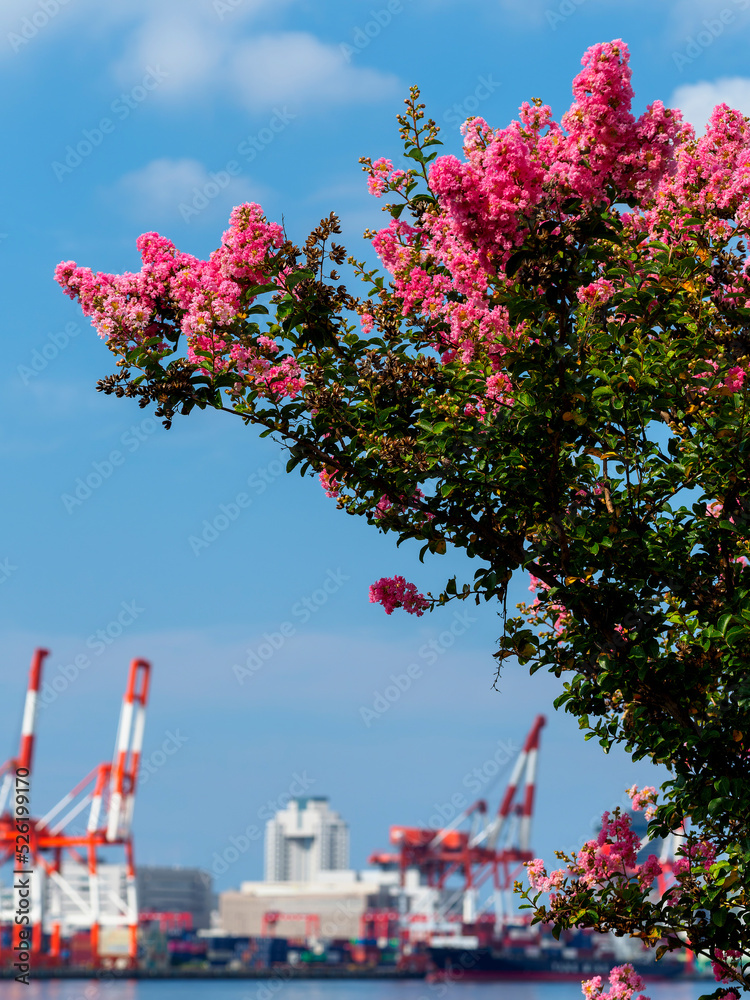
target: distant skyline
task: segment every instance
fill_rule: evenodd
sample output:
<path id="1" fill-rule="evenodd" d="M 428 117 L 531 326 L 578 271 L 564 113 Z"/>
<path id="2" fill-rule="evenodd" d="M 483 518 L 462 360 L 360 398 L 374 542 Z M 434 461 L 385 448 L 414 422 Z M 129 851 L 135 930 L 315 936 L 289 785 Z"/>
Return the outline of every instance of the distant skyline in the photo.
<path id="1" fill-rule="evenodd" d="M 630 45 L 636 113 L 655 99 L 680 106 L 699 129 L 721 99 L 750 113 L 749 0 L 575 0 L 355 0 L 312 4 L 309 0 L 5 0 L 0 11 L 0 75 L 7 152 L 0 217 L 0 247 L 5 293 L 0 437 L 5 529 L 0 547 L 0 759 L 16 748 L 29 660 L 37 645 L 51 649 L 39 718 L 34 802 L 40 815 L 112 750 L 129 659 L 143 656 L 153 663 L 153 681 L 134 824 L 137 858 L 143 863 L 207 868 L 303 780 L 310 795 L 324 795 L 351 827 L 351 866 L 363 868 L 371 851 L 387 849 L 389 825 L 427 823 L 482 795 L 494 809 L 533 717 L 544 712 L 533 845 L 545 859 L 590 837 L 603 809 L 622 803 L 627 785 L 658 782 L 660 772 L 584 740 L 575 720 L 551 707 L 562 682 L 508 663 L 493 689 L 500 620 L 496 606 L 452 605 L 417 620 L 368 603 L 369 583 L 397 573 L 436 593 L 451 574 L 470 581 L 475 567 L 455 552 L 420 565 L 415 544 L 401 546 L 339 511 L 314 480 L 286 474 L 282 449 L 227 415 L 195 412 L 166 431 L 148 409 L 95 392 L 96 381 L 115 370 L 110 353 L 51 277 L 62 258 L 114 273 L 140 267 L 134 241 L 142 231 L 159 230 L 185 250 L 205 257 L 218 245 L 232 206 L 250 199 L 299 241 L 330 210 L 339 212 L 349 252 L 374 260 L 361 232 L 382 223 L 381 204 L 368 195 L 359 156 L 401 158 L 396 119 L 411 84 L 419 83 L 427 110 L 443 129 L 444 152 L 460 153 L 459 123 L 471 113 L 504 127 L 523 101 L 540 96 L 559 118 L 570 105 L 572 80 L 588 45 L 621 37 Z M 216 878 L 219 890 L 263 876 L 263 832 Z M 520 574 L 510 590 L 509 609 L 529 594 Z"/>

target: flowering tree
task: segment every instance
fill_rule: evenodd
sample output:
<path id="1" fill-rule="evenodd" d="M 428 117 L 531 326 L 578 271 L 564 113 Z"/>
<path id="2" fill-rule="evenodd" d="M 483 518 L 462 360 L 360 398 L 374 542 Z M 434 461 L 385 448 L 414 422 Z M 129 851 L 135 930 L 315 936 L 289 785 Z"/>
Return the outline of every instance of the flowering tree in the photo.
<path id="1" fill-rule="evenodd" d="M 387 275 L 352 260 L 367 294 L 356 298 L 333 270 L 347 259 L 333 214 L 298 249 L 256 204 L 235 208 L 221 246 L 204 262 L 152 232 L 140 237 L 141 272 L 112 276 L 63 262 L 55 274 L 118 356 L 118 370 L 98 388 L 152 404 L 168 426 L 176 414 L 211 406 L 255 424 L 289 448 L 289 467 L 317 473 L 329 497 L 383 531 L 422 542 L 421 557 L 456 545 L 478 562 L 473 581 L 449 580 L 441 594 L 423 596 L 400 576 L 376 582 L 370 600 L 416 614 L 453 600 L 494 600 L 503 604 L 504 630 L 496 653 L 566 677 L 559 705 L 578 717 L 587 737 L 668 766 L 671 772 L 650 826 L 656 835 L 690 824 L 668 891 L 656 897 L 657 859 L 640 866 L 626 818 L 606 816 L 601 835 L 549 877 L 536 863 L 530 870 L 536 918 L 638 935 L 648 944 L 709 954 L 721 978 L 748 984 L 750 852 L 750 685 L 746 665 L 750 644 L 748 369 L 750 365 L 750 276 L 745 244 L 750 224 L 750 121 L 721 104 L 702 137 L 658 101 L 634 118 L 627 48 L 617 41 L 591 47 L 573 84 L 574 103 L 558 125 L 539 99 L 521 106 L 519 120 L 500 130 L 475 117 L 464 125 L 464 157 L 437 156 L 438 132 L 413 89 L 400 122 L 408 170 L 364 159 L 371 194 L 389 197 L 390 223 L 369 237 Z M 507 618 L 507 584 L 516 570 L 530 572 L 535 600 Z M 627 971 L 613 973 L 612 996 L 638 988 Z M 548 910 L 537 902 L 541 891 L 553 892 Z"/>

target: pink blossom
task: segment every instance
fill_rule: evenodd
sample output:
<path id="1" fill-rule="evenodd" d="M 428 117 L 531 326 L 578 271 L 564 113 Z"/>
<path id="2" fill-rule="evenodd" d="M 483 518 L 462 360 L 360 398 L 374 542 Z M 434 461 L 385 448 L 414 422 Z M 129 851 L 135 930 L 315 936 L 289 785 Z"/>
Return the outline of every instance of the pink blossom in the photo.
<path id="1" fill-rule="evenodd" d="M 558 889 L 563 887 L 565 876 L 565 872 L 562 870 L 553 871 L 548 877 L 547 875 L 544 863 L 541 859 L 535 859 L 525 864 L 530 885 L 533 888 L 543 892 L 549 892 L 554 888 Z"/>
<path id="2" fill-rule="evenodd" d="M 382 157 L 372 163 L 372 169 L 367 184 L 369 193 L 379 198 L 386 190 L 403 190 L 408 177 L 404 170 L 394 170 L 392 161 Z"/>
<path id="3" fill-rule="evenodd" d="M 59 264 L 54 276 L 68 296 L 79 300 L 85 315 L 90 316 L 98 332 L 119 352 L 141 343 L 144 339 L 163 338 L 175 329 L 186 338 L 187 359 L 208 375 L 231 371 L 238 376 L 234 388 L 248 387 L 271 399 L 294 398 L 305 384 L 298 363 L 292 355 L 273 361 L 280 347 L 268 336 L 259 336 L 254 344 L 237 338 L 236 327 L 253 298 L 245 293 L 249 286 L 267 283 L 270 257 L 284 242 L 283 228 L 266 220 L 259 205 L 248 203 L 234 208 L 220 246 L 205 262 L 177 250 L 172 242 L 156 233 L 145 233 L 135 242 L 143 260 L 140 272 L 113 275 L 93 272 L 70 261 Z M 155 347 L 169 354 L 170 346 Z"/>
<path id="4" fill-rule="evenodd" d="M 339 497 L 340 493 L 340 486 L 336 478 L 336 472 L 328 470 L 324 470 L 319 473 L 319 479 L 326 495 L 331 498 Z"/>
<path id="5" fill-rule="evenodd" d="M 744 369 L 739 366 L 733 366 L 728 372 L 722 386 L 729 389 L 733 392 L 739 392 L 743 387 L 747 373 Z"/>
<path id="6" fill-rule="evenodd" d="M 715 501 L 707 505 L 706 512 L 710 517 L 717 519 L 727 519 L 724 516 L 724 506 L 723 501 Z M 735 523 L 733 517 L 728 517 L 729 522 L 733 524 Z"/>
<path id="7" fill-rule="evenodd" d="M 674 875 L 680 875 L 700 865 L 705 871 L 709 871 L 716 858 L 716 848 L 707 841 L 703 840 L 697 843 L 682 846 L 679 851 L 680 856 L 673 862 L 671 868 Z"/>
<path id="8" fill-rule="evenodd" d="M 742 957 L 742 952 L 738 950 L 723 950 L 715 947 L 714 952 L 714 961 L 712 961 L 712 969 L 715 981 L 722 983 L 727 983 L 733 981 L 727 973 L 722 965 L 733 966 L 729 959 Z M 726 997 L 728 993 L 734 991 L 727 991 Z"/>
<path id="9" fill-rule="evenodd" d="M 602 305 L 607 303 L 614 293 L 615 288 L 612 282 L 605 279 L 600 279 L 585 286 L 579 287 L 576 292 L 577 297 L 580 302 L 590 305 Z"/>
<path id="10" fill-rule="evenodd" d="M 658 877 L 662 875 L 663 871 L 662 867 L 656 855 L 650 854 L 644 863 L 636 867 L 635 874 L 642 889 L 649 888 Z"/>
<path id="11" fill-rule="evenodd" d="M 631 798 L 632 804 L 632 808 L 638 812 L 656 804 L 657 792 L 654 786 L 646 786 L 640 790 L 635 784 L 631 788 L 627 789 L 626 794 Z"/>
<path id="12" fill-rule="evenodd" d="M 409 613 L 421 616 L 430 605 L 425 596 L 419 593 L 415 585 L 406 581 L 402 576 L 396 576 L 392 578 L 381 578 L 369 587 L 370 603 L 381 603 L 389 616 L 397 607 L 402 607 Z"/>
<path id="13" fill-rule="evenodd" d="M 643 989 L 645 984 L 641 976 L 636 973 L 630 963 L 614 967 L 609 974 L 610 989 L 602 992 L 602 977 L 598 976 L 582 983 L 582 991 L 586 1000 L 630 1000 L 636 992 Z M 640 994 L 637 1000 L 650 1000 L 644 994 Z"/>
<path id="14" fill-rule="evenodd" d="M 597 886 L 615 880 L 638 878 L 643 889 L 648 886 L 662 873 L 661 866 L 655 856 L 651 855 L 643 865 L 638 865 L 637 856 L 640 850 L 640 839 L 632 829 L 630 815 L 605 812 L 602 817 L 602 826 L 597 839 L 588 841 L 573 857 L 572 873 L 588 886 Z"/>

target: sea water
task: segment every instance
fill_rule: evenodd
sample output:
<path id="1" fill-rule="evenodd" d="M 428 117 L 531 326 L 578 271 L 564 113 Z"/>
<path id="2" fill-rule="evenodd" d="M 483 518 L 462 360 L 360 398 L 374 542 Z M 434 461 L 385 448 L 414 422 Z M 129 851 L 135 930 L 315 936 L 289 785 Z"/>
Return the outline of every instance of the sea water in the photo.
<path id="1" fill-rule="evenodd" d="M 241 980 L 200 981 L 190 980 L 127 981 L 68 980 L 64 981 L 32 981 L 29 986 L 5 980 L 0 982 L 0 1000 L 496 1000 L 583 1000 L 580 984 L 573 982 L 559 982 L 429 983 L 419 980 L 373 981 L 272 980 Z M 663 982 L 647 983 L 645 993 L 653 1000 L 694 1000 L 715 988 L 715 983 L 704 981 Z"/>

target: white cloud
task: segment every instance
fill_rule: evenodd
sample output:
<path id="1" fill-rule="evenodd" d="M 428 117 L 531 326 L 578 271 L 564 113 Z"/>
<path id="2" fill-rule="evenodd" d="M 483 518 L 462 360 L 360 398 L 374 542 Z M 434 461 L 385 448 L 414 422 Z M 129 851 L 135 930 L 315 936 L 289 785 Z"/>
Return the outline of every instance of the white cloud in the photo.
<path id="1" fill-rule="evenodd" d="M 204 88 L 211 80 L 221 76 L 221 65 L 225 55 L 225 44 L 218 32 L 207 31 L 197 20 L 159 16 L 146 19 L 131 40 L 124 55 L 113 65 L 112 71 L 119 85 L 129 87 L 140 78 L 149 66 L 160 66 L 168 75 L 161 92 L 166 96 L 191 94 L 199 87 Z"/>
<path id="2" fill-rule="evenodd" d="M 192 223 L 205 213 L 206 221 L 212 221 L 216 215 L 228 216 L 229 211 L 234 205 L 247 201 L 261 201 L 267 192 L 244 177 L 228 170 L 228 163 L 210 171 L 198 160 L 159 158 L 137 170 L 124 175 L 107 195 L 121 202 L 129 215 L 149 221 L 173 222 L 180 218 L 184 221 Z M 232 170 L 239 169 L 239 161 L 232 161 Z"/>
<path id="3" fill-rule="evenodd" d="M 247 105 L 253 110 L 269 108 L 275 104 L 290 101 L 296 104 L 337 104 L 374 101 L 399 93 L 398 78 L 369 69 L 348 65 L 338 46 L 324 44 L 310 34 L 296 32 L 261 36 L 242 43 L 235 50 L 231 73 Z"/>
<path id="4" fill-rule="evenodd" d="M 194 102 L 236 99 L 254 112 L 266 112 L 283 102 L 309 107 L 373 102 L 399 93 L 402 86 L 395 76 L 348 63 L 339 45 L 324 43 L 309 32 L 261 30 L 260 24 L 278 20 L 296 0 L 162 0 L 158 5 L 146 0 L 111 0 L 106 5 L 90 0 L 6 0 L 0 13 L 0 24 L 10 31 L 20 32 L 27 17 L 27 34 L 18 47 L 31 56 L 40 36 L 51 37 L 60 29 L 74 27 L 79 32 L 90 32 L 100 46 L 102 38 L 115 38 L 120 53 L 109 69 L 118 86 L 129 88 L 138 83 L 149 67 L 155 66 L 167 76 L 157 95 L 159 100 L 172 98 Z M 12 55 L 13 45 L 5 46 L 5 56 Z M 53 14 L 43 13 L 42 2 Z"/>
<path id="5" fill-rule="evenodd" d="M 681 86 L 674 91 L 668 103 L 669 106 L 681 109 L 685 118 L 695 127 L 698 133 L 702 132 L 711 115 L 716 104 L 726 103 L 730 108 L 738 110 L 746 115 L 750 115 L 750 79 L 741 77 L 731 78 L 721 78 L 713 82 L 705 81 Z"/>
<path id="6" fill-rule="evenodd" d="M 139 18 L 147 24 L 151 16 L 156 22 L 165 20 L 203 22 L 205 26 L 224 30 L 245 20 L 256 19 L 267 13 L 276 16 L 295 0 L 161 0 L 156 4 L 151 0 L 107 0 L 106 4 L 98 0 L 2 0 L 0 7 L 0 32 L 9 43 L 0 47 L 0 55 L 27 49 L 26 44 L 75 20 L 99 33 L 127 21 L 130 25 Z M 16 47 L 6 36 L 10 33 L 21 35 L 23 41 Z"/>

